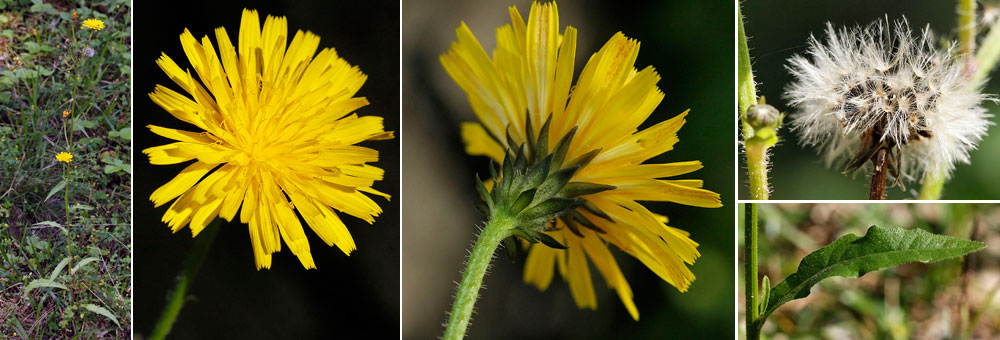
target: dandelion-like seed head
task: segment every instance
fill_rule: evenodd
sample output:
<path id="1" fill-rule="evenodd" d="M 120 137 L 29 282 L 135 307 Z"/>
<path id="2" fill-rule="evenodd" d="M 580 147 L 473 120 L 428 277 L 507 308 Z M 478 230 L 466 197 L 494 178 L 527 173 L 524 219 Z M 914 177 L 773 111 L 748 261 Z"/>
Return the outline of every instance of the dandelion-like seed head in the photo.
<path id="1" fill-rule="evenodd" d="M 868 26 L 836 29 L 828 22 L 825 42 L 810 36 L 807 55 L 796 55 L 789 59 L 788 69 L 795 79 L 786 89 L 786 97 L 797 110 L 791 117 L 792 128 L 798 133 L 802 144 L 816 146 L 828 165 L 847 161 L 846 172 L 860 168 L 881 148 L 889 150 L 888 166 L 896 178 L 911 179 L 929 173 L 949 176 L 956 162 L 969 162 L 969 154 L 985 134 L 990 122 L 982 103 L 994 98 L 981 93 L 982 84 L 971 83 L 960 58 L 954 56 L 952 47 L 938 48 L 929 27 L 915 37 L 905 18 L 892 24 L 881 20 Z"/>
<path id="2" fill-rule="evenodd" d="M 69 153 L 65 152 L 61 152 L 55 156 L 56 160 L 60 162 L 69 163 L 73 160 L 73 155 Z"/>
<path id="3" fill-rule="evenodd" d="M 104 27 L 104 22 L 98 19 L 95 19 L 91 18 L 93 19 L 88 19 L 83 21 L 81 28 L 81 29 L 85 28 L 93 30 L 98 31 L 102 30 L 105 26 Z"/>
<path id="4" fill-rule="evenodd" d="M 526 23 L 515 6 L 509 9 L 511 23 L 496 30 L 497 49 L 488 55 L 464 22 L 456 30 L 457 40 L 440 60 L 448 74 L 466 93 L 479 122 L 462 124 L 462 135 L 468 154 L 485 155 L 502 164 L 500 172 L 493 175 L 492 189 L 481 186 L 479 191 L 491 214 L 508 213 L 520 224 L 512 233 L 530 242 L 524 270 L 524 280 L 544 290 L 550 285 L 556 268 L 569 284 L 574 299 L 580 308 L 597 308 L 588 260 L 593 263 L 610 288 L 614 289 L 633 318 L 639 319 L 630 288 L 608 246 L 613 245 L 642 262 L 659 277 L 684 292 L 695 277 L 688 267 L 699 257 L 696 244 L 685 231 L 668 226 L 666 217 L 652 212 L 637 201 L 666 201 L 702 207 L 720 207 L 719 195 L 701 188 L 702 180 L 665 178 L 686 174 L 702 168 L 700 161 L 654 164 L 642 163 L 673 148 L 687 112 L 639 131 L 640 127 L 665 96 L 656 85 L 661 78 L 651 66 L 639 70 L 634 67 L 640 43 L 620 33 L 614 34 L 602 48 L 590 58 L 573 86 L 577 30 L 568 26 L 561 35 L 556 3 L 533 4 Z M 505 241 L 508 249 L 517 242 Z"/>
<path id="5" fill-rule="evenodd" d="M 321 38 L 309 32 L 297 31 L 289 44 L 286 18 L 267 16 L 262 28 L 256 11 L 244 9 L 237 45 L 233 45 L 224 27 L 215 29 L 218 51 L 207 35 L 199 40 L 185 28 L 180 40 L 194 73 L 183 69 L 164 53 L 157 61 L 158 66 L 188 94 L 182 94 L 160 85 L 149 95 L 152 100 L 179 120 L 189 123 L 203 131 L 194 132 L 149 125 L 151 131 L 176 142 L 143 150 L 153 165 L 185 163 L 194 160 L 172 180 L 152 193 L 150 198 L 157 207 L 174 200 L 162 219 L 175 232 L 187 225 L 195 236 L 216 216 L 231 222 L 239 212 L 240 223 L 247 223 L 257 268 L 270 268 L 271 254 L 281 250 L 282 243 L 286 244 L 306 268 L 315 268 L 301 218 L 328 245 L 336 245 L 347 255 L 357 247 L 337 211 L 372 223 L 382 210 L 367 194 L 390 197 L 372 188 L 374 182 L 382 179 L 385 171 L 368 163 L 378 161 L 378 151 L 355 144 L 365 141 L 393 138 L 393 133 L 384 131 L 382 117 L 357 115 L 351 112 L 369 104 L 365 97 L 354 97 L 367 78 L 358 67 L 351 65 L 329 47 L 317 52 Z"/>
<path id="6" fill-rule="evenodd" d="M 84 58 L 89 58 L 94 56 L 95 55 L 95 51 L 92 47 L 88 46 L 85 46 L 81 54 Z"/>

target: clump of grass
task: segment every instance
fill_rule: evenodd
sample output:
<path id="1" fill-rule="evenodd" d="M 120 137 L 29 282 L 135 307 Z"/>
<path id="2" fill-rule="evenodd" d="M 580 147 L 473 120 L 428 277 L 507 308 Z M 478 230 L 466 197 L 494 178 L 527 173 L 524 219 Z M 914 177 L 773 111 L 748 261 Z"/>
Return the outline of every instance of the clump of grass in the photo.
<path id="1" fill-rule="evenodd" d="M 130 337 L 130 299 L 130 184 L 131 171 L 129 95 L 131 28 L 131 12 L 128 0 L 101 0 L 77 8 L 73 3 L 17 0 L 0 0 L 0 250 L 0 319 L 1 339 L 126 338 Z M 105 23 L 102 30 L 81 27 L 83 20 L 96 19 Z M 54 156 L 62 151 L 74 155 L 70 163 L 59 163 Z"/>

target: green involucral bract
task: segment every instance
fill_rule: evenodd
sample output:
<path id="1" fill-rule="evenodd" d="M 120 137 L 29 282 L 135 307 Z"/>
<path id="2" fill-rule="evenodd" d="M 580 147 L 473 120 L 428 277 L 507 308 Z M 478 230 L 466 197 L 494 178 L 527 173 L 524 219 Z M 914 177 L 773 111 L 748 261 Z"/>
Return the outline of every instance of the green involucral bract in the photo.
<path id="1" fill-rule="evenodd" d="M 564 249 L 563 245 L 544 232 L 549 230 L 549 222 L 562 217 L 573 232 L 580 233 L 574 228 L 585 227 L 603 233 L 601 229 L 577 212 L 576 208 L 584 208 L 599 216 L 608 216 L 579 196 L 615 189 L 614 186 L 585 182 L 571 182 L 572 178 L 580 168 L 587 165 L 601 150 L 596 149 L 572 160 L 566 160 L 565 157 L 576 131 L 576 127 L 557 142 L 550 154 L 547 142 L 549 120 L 545 122 L 536 136 L 529 120 L 527 120 L 528 143 L 517 144 L 507 135 L 507 145 L 519 145 L 515 150 L 508 150 L 498 173 L 494 167 L 490 169 L 495 184 L 490 191 L 477 176 L 477 190 L 482 201 L 478 208 L 491 219 L 502 217 L 513 219 L 515 227 L 509 232 L 532 243 L 541 242 L 550 247 Z M 513 257 L 516 243 L 511 237 L 504 241 L 509 256 Z"/>

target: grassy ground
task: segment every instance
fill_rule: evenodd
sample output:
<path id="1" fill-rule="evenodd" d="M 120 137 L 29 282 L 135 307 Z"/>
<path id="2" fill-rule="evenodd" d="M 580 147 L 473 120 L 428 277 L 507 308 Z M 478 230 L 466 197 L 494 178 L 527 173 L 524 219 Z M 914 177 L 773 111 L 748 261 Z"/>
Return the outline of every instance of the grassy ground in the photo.
<path id="1" fill-rule="evenodd" d="M 998 265 L 1000 242 L 1000 206 L 993 204 L 760 204 L 759 209 L 761 223 L 760 232 L 759 264 L 760 274 L 769 276 L 773 286 L 795 271 L 802 257 L 847 233 L 863 235 L 870 225 L 919 228 L 936 233 L 976 240 L 987 244 L 986 249 L 960 259 L 951 259 L 929 264 L 913 263 L 869 273 L 857 279 L 834 278 L 820 282 L 808 297 L 784 305 L 768 318 L 763 330 L 765 339 L 997 339 L 1000 335 L 1000 273 Z M 743 290 L 741 283 L 738 309 L 741 325 L 745 320 Z"/>
<path id="2" fill-rule="evenodd" d="M 128 0 L 101 0 L 85 5 L 64 1 L 0 0 L 0 250 L 0 339 L 93 339 L 130 337 L 131 312 L 130 183 L 131 178 L 130 82 L 131 13 Z M 100 30 L 81 27 L 85 19 L 100 19 L 105 26 Z M 58 162 L 55 156 L 63 151 L 73 155 L 71 163 Z"/>

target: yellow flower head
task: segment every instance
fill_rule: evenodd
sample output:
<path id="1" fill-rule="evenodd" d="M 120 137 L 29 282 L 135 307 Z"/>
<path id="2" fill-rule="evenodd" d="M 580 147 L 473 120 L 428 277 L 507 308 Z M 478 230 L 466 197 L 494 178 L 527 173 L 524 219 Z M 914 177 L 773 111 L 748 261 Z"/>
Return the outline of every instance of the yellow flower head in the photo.
<path id="1" fill-rule="evenodd" d="M 65 152 L 60 152 L 60 153 L 56 155 L 56 160 L 60 162 L 68 163 L 72 161 L 73 155 L 69 153 Z"/>
<path id="2" fill-rule="evenodd" d="M 497 28 L 496 39 L 498 45 L 491 55 L 486 53 L 464 22 L 456 29 L 457 40 L 440 60 L 448 73 L 466 93 L 479 122 L 462 124 L 462 134 L 468 154 L 488 156 L 499 162 L 508 154 L 524 145 L 541 145 L 551 156 L 559 140 L 572 138 L 562 162 L 562 168 L 581 165 L 570 181 L 598 184 L 611 189 L 581 196 L 586 202 L 570 213 L 554 220 L 546 233 L 567 249 L 555 249 L 541 243 L 530 244 L 524 271 L 524 280 L 544 290 L 550 285 L 556 267 L 569 284 L 574 299 L 579 307 L 597 308 L 588 262 L 589 258 L 609 286 L 615 290 L 634 319 L 639 319 L 630 288 L 607 244 L 611 244 L 639 260 L 661 278 L 681 291 L 686 291 L 695 276 L 688 267 L 699 257 L 697 245 L 685 231 L 668 226 L 666 217 L 652 212 L 636 201 L 665 201 L 701 207 L 720 207 L 719 194 L 700 188 L 703 181 L 691 179 L 663 179 L 699 170 L 703 165 L 698 161 L 657 164 L 642 163 L 672 149 L 687 112 L 639 131 L 638 127 L 646 120 L 664 97 L 656 84 L 661 78 L 651 66 L 638 71 L 634 65 L 640 44 L 618 32 L 586 63 L 576 83 L 572 86 L 576 48 L 577 30 L 570 26 L 560 35 L 556 3 L 543 4 L 533 3 L 527 24 L 514 6 L 509 9 L 512 24 Z"/>
<path id="3" fill-rule="evenodd" d="M 84 20 L 80 29 L 87 28 L 97 31 L 102 30 L 104 27 L 104 22 L 98 19 L 86 19 L 88 20 Z"/>
<path id="4" fill-rule="evenodd" d="M 394 138 L 392 132 L 384 131 L 381 116 L 360 116 L 351 112 L 368 104 L 364 97 L 354 97 L 367 78 L 359 69 L 338 57 L 333 49 L 325 48 L 316 54 L 320 38 L 309 32 L 297 31 L 288 46 L 286 18 L 267 16 L 262 29 L 256 10 L 244 10 L 238 37 L 238 47 L 233 45 L 224 27 L 215 29 L 218 52 L 207 35 L 198 41 L 186 28 L 179 39 L 195 73 L 184 70 L 164 53 L 156 63 L 187 95 L 181 94 L 159 84 L 150 95 L 151 99 L 179 120 L 192 124 L 202 131 L 192 132 L 149 125 L 150 131 L 177 142 L 143 150 L 151 164 L 160 165 L 193 161 L 172 180 L 153 192 L 150 198 L 157 207 L 177 198 L 162 218 L 174 232 L 188 225 L 195 237 L 216 215 L 230 222 L 239 211 L 240 222 L 248 224 L 257 268 L 270 268 L 272 253 L 281 251 L 282 240 L 306 268 L 315 268 L 304 229 L 295 211 L 322 240 L 348 254 L 357 247 L 336 210 L 371 223 L 383 211 L 367 194 L 390 197 L 372 188 L 374 182 L 383 178 L 384 170 L 366 163 L 378 161 L 378 151 L 354 144 L 365 141 Z"/>
<path id="5" fill-rule="evenodd" d="M 70 115 L 70 111 L 66 110 L 65 109 L 62 113 L 62 115 L 64 118 L 69 116 Z"/>

